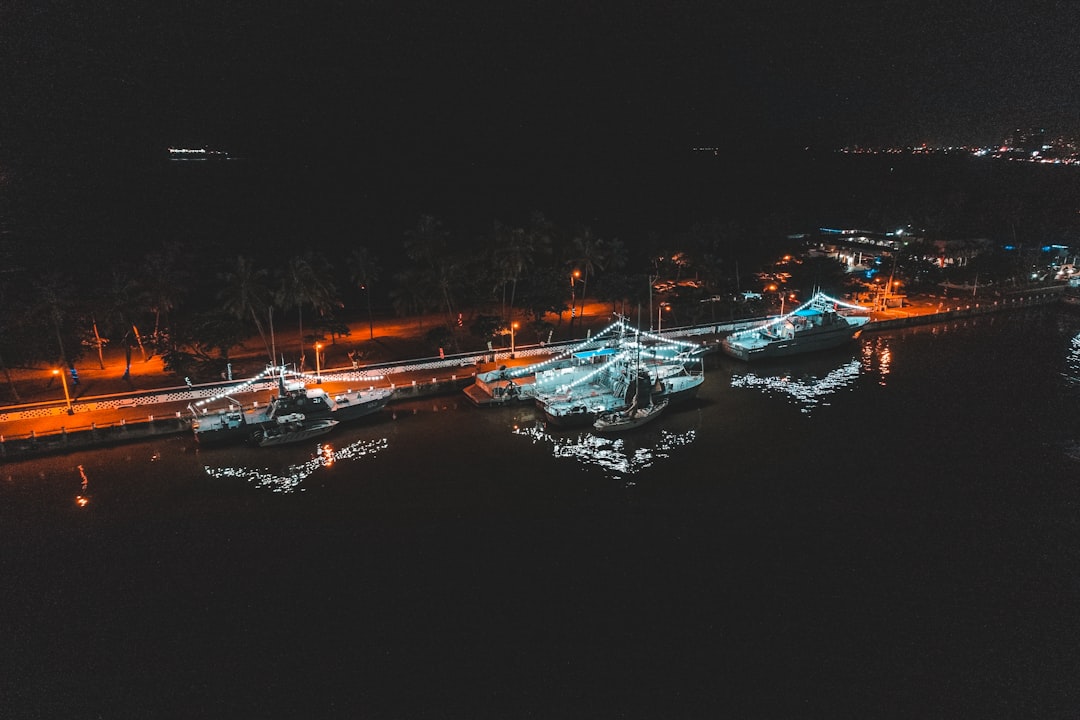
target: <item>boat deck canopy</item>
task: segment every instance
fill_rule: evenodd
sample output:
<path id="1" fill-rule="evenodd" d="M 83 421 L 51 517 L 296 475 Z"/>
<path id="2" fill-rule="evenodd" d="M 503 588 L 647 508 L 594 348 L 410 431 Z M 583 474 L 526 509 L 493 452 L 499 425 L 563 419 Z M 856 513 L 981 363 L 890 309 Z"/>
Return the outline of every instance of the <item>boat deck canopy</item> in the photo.
<path id="1" fill-rule="evenodd" d="M 584 359 L 615 354 L 618 351 L 614 348 L 601 348 L 601 349 L 577 352 L 573 355 L 575 358 Z"/>

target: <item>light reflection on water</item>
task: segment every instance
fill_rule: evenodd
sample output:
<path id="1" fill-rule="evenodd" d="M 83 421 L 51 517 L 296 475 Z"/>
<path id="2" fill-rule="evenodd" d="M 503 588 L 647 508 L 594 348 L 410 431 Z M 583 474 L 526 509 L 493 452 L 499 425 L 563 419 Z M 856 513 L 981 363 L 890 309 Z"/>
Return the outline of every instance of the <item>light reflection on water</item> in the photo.
<path id="1" fill-rule="evenodd" d="M 386 449 L 389 445 L 388 438 L 382 438 L 356 441 L 336 451 L 330 443 L 319 444 L 314 457 L 303 463 L 290 465 L 282 471 L 278 472 L 265 468 L 243 467 L 218 467 L 204 466 L 205 473 L 214 479 L 227 478 L 237 478 L 245 480 L 260 489 L 266 489 L 276 493 L 290 493 L 298 490 L 303 491 L 301 485 L 304 480 L 321 468 L 328 467 L 336 463 L 354 461 L 374 455 Z"/>
<path id="2" fill-rule="evenodd" d="M 853 359 L 821 376 L 808 374 L 796 375 L 789 370 L 756 372 L 732 375 L 731 385 L 736 388 L 751 388 L 758 389 L 767 394 L 786 395 L 790 401 L 799 406 L 800 412 L 809 413 L 817 406 L 828 405 L 824 398 L 852 385 L 860 374 L 862 365 L 859 360 Z"/>
<path id="3" fill-rule="evenodd" d="M 691 444 L 697 439 L 697 431 L 692 429 L 679 433 L 663 430 L 645 435 L 637 434 L 631 437 L 604 437 L 584 430 L 572 435 L 557 435 L 549 432 L 543 423 L 538 422 L 532 427 L 514 429 L 513 434 L 530 438 L 534 444 L 539 443 L 550 444 L 554 458 L 572 460 L 582 465 L 601 467 L 610 477 L 621 478 L 638 473 L 669 457 L 677 449 Z"/>
<path id="4" fill-rule="evenodd" d="M 827 398 L 843 390 L 852 389 L 861 376 L 877 375 L 877 385 L 886 386 L 893 360 L 892 349 L 888 338 L 877 337 L 861 343 L 857 357 L 846 356 L 836 360 L 822 361 L 823 356 L 805 355 L 794 358 L 791 364 L 779 367 L 771 365 L 756 367 L 746 372 L 732 374 L 731 387 L 736 388 L 756 389 L 765 394 L 785 397 L 803 413 L 808 415 L 817 408 L 829 406 Z"/>
<path id="5" fill-rule="evenodd" d="M 1074 382 L 1080 383 L 1080 333 L 1072 337 L 1066 357 L 1067 377 Z"/>
<path id="6" fill-rule="evenodd" d="M 81 480 L 80 489 L 81 487 L 81 493 L 75 496 L 76 506 L 83 507 L 89 506 L 90 498 L 88 491 L 89 480 L 85 471 L 84 465 L 79 464 L 78 469 Z"/>
<path id="7" fill-rule="evenodd" d="M 863 369 L 868 372 L 872 372 L 876 360 L 878 376 L 878 384 L 883 387 L 886 385 L 886 379 L 890 373 L 893 357 L 889 338 L 879 336 L 862 344 L 861 351 Z"/>

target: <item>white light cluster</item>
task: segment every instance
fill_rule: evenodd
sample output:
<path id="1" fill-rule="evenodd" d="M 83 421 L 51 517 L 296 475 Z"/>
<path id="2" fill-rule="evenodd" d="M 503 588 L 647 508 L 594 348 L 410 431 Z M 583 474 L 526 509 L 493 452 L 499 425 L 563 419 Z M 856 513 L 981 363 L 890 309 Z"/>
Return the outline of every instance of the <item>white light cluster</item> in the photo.
<path id="1" fill-rule="evenodd" d="M 867 308 L 834 298 L 818 291 L 811 299 L 784 315 L 779 316 L 761 324 L 748 329 L 732 333 L 732 338 L 746 337 L 754 334 L 761 330 L 765 329 L 786 321 L 793 316 L 818 302 L 831 303 L 837 306 L 862 312 L 867 312 Z"/>
<path id="2" fill-rule="evenodd" d="M 284 375 L 285 367 L 268 367 L 264 371 L 244 382 L 229 388 L 207 398 L 195 402 L 195 406 L 200 406 L 226 398 L 233 393 L 244 391 L 268 377 L 280 372 Z"/>
<path id="3" fill-rule="evenodd" d="M 289 466 L 284 473 L 278 474 L 266 469 L 239 467 L 212 468 L 208 466 L 203 466 L 207 475 L 215 479 L 228 478 L 239 478 L 253 484 L 260 489 L 267 489 L 277 493 L 290 493 L 295 491 L 303 481 L 321 467 L 328 466 L 340 461 L 353 460 L 380 452 L 388 447 L 388 438 L 358 441 L 338 450 L 332 450 L 329 445 L 320 445 L 314 457 L 303 464 Z"/>
<path id="4" fill-rule="evenodd" d="M 615 355 L 592 371 L 572 381 L 568 385 L 560 386 L 555 393 L 563 393 L 588 382 L 610 368 L 616 362 L 626 358 L 625 353 Z"/>
<path id="5" fill-rule="evenodd" d="M 733 376 L 731 383 L 734 388 L 756 388 L 767 392 L 787 395 L 791 400 L 800 405 L 800 412 L 809 413 L 816 406 L 829 404 L 822 402 L 822 398 L 833 394 L 854 383 L 859 376 L 861 367 L 860 361 L 855 359 L 819 378 L 811 376 L 805 377 L 793 377 L 789 374 L 768 376 L 751 373 Z"/>
<path id="6" fill-rule="evenodd" d="M 1067 377 L 1075 383 L 1080 382 L 1080 333 L 1072 338 L 1069 352 L 1066 359 L 1068 370 Z"/>
<path id="7" fill-rule="evenodd" d="M 595 345 L 605 339 L 608 334 L 625 327 L 624 321 L 619 320 L 599 332 L 595 335 L 570 348 L 564 350 L 555 356 L 539 363 L 510 369 L 507 372 L 510 377 L 521 377 L 534 374 L 569 358 L 575 354 Z"/>
<path id="8" fill-rule="evenodd" d="M 660 342 L 672 347 L 681 347 L 693 351 L 700 350 L 700 346 L 694 343 L 667 338 L 634 328 L 625 320 L 621 318 L 593 336 L 570 348 L 566 349 L 549 359 L 531 365 L 508 369 L 507 373 L 509 377 L 514 378 L 535 374 L 569 358 L 575 354 L 595 346 L 617 331 L 623 333 L 633 333 L 638 334 L 642 337 Z"/>
<path id="9" fill-rule="evenodd" d="M 630 448 L 624 439 L 603 437 L 592 433 L 582 433 L 572 437 L 552 436 L 540 423 L 531 428 L 518 428 L 513 433 L 530 438 L 534 444 L 542 442 L 551 444 L 554 457 L 575 460 L 585 465 L 598 466 L 614 477 L 633 475 L 653 466 L 657 461 L 669 458 L 673 449 L 691 444 L 698 437 L 694 429 L 680 434 L 662 430 L 653 447 L 642 447 Z"/>

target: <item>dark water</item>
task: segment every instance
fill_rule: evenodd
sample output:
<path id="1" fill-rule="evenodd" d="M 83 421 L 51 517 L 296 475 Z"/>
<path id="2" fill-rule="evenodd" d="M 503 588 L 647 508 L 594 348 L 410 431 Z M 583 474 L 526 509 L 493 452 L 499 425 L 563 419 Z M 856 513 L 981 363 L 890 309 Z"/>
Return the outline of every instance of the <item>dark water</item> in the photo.
<path id="1" fill-rule="evenodd" d="M 1080 316 L 1037 310 L 866 337 L 855 348 L 754 369 L 716 358 L 698 401 L 617 442 L 580 432 L 545 433 L 530 408 L 477 410 L 455 396 L 397 407 L 393 416 L 335 432 L 321 455 L 311 447 L 198 450 L 187 437 L 4 466 L 0 486 L 4 717 L 759 717 L 1066 718 L 1080 712 Z"/>

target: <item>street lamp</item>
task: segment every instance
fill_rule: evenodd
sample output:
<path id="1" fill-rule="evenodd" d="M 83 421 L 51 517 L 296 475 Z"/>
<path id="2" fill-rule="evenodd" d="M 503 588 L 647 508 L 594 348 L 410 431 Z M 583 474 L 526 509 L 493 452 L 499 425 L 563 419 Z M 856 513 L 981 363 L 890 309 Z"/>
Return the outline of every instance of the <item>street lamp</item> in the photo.
<path id="1" fill-rule="evenodd" d="M 576 279 L 580 277 L 580 271 L 575 269 L 572 273 L 570 278 L 571 282 L 571 293 L 572 297 L 571 310 L 571 318 L 573 319 L 576 315 Z"/>
<path id="2" fill-rule="evenodd" d="M 65 397 L 67 415 L 73 415 L 74 413 L 68 388 L 66 381 L 66 377 L 63 372 L 57 369 L 54 369 L 52 374 L 61 376 Z"/>
<path id="3" fill-rule="evenodd" d="M 515 331 L 518 326 L 518 322 L 512 322 L 510 327 L 511 335 L 511 350 L 510 357 L 513 358 L 515 357 Z"/>
<path id="4" fill-rule="evenodd" d="M 665 302 L 661 302 L 658 306 L 657 311 L 658 315 L 657 322 L 657 333 L 661 332 L 662 328 L 662 314 L 665 310 L 670 312 L 671 307 L 669 303 Z"/>
<path id="5" fill-rule="evenodd" d="M 316 357 L 316 371 L 317 383 L 321 383 L 321 361 L 320 357 L 321 353 L 322 345 L 319 341 L 315 343 Z"/>

